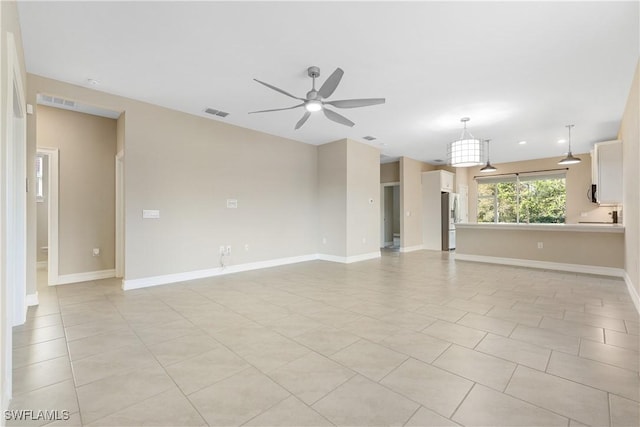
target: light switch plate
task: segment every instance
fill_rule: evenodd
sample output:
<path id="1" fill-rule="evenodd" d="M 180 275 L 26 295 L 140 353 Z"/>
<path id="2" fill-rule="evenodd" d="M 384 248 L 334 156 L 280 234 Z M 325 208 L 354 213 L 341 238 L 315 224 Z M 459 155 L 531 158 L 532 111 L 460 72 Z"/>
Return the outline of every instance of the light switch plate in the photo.
<path id="1" fill-rule="evenodd" d="M 227 208 L 234 208 L 234 209 L 238 207 L 238 203 L 237 199 L 228 199 L 227 198 L 226 203 Z"/>
<path id="2" fill-rule="evenodd" d="M 143 210 L 143 218 L 146 219 L 159 219 L 160 217 L 160 211 L 158 210 Z"/>

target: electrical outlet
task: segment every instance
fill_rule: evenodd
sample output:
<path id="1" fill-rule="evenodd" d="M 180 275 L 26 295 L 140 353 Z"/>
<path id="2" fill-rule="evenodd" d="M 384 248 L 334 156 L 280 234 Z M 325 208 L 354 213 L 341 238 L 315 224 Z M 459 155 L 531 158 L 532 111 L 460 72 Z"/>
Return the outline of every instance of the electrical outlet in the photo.
<path id="1" fill-rule="evenodd" d="M 231 255 L 231 246 L 226 246 L 226 252 L 225 250 L 226 255 Z"/>
<path id="2" fill-rule="evenodd" d="M 93 248 L 92 253 L 93 256 L 95 257 L 100 255 L 100 248 Z"/>
<path id="3" fill-rule="evenodd" d="M 245 251 L 249 251 L 249 244 L 245 244 L 244 249 Z"/>
<path id="4" fill-rule="evenodd" d="M 224 246 L 220 246 L 219 251 L 219 252 L 221 255 L 225 255 L 225 248 Z"/>
<path id="5" fill-rule="evenodd" d="M 537 248 L 539 249 L 543 249 L 543 242 L 537 242 Z"/>
<path id="6" fill-rule="evenodd" d="M 327 244 L 327 238 L 325 237 L 322 238 L 322 243 L 325 244 Z"/>
<path id="7" fill-rule="evenodd" d="M 362 244 L 366 244 L 367 241 L 365 236 L 364 238 L 363 236 L 362 240 Z"/>

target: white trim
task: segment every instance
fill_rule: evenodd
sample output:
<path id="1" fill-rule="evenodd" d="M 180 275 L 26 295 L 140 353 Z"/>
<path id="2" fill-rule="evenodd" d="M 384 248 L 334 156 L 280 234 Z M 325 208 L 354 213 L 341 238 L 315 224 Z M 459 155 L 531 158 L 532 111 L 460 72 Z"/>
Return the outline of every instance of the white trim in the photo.
<path id="1" fill-rule="evenodd" d="M 26 303 L 27 307 L 35 306 L 39 305 L 38 292 L 36 291 L 35 293 L 26 295 Z"/>
<path id="2" fill-rule="evenodd" d="M 638 292 L 633 284 L 631 279 L 627 272 L 625 270 L 624 275 L 624 280 L 627 286 L 628 291 L 631 298 L 635 306 L 636 310 L 640 313 L 640 296 Z"/>
<path id="3" fill-rule="evenodd" d="M 59 267 L 58 261 L 59 237 L 58 229 L 59 225 L 59 149 L 55 148 L 37 147 L 36 153 L 41 153 L 48 156 L 48 247 L 48 262 L 47 266 L 48 270 L 48 285 L 51 286 L 58 284 L 59 279 L 58 275 Z"/>
<path id="4" fill-rule="evenodd" d="M 126 279 L 122 281 L 122 290 L 130 290 L 165 284 L 180 282 L 241 272 L 258 269 L 273 267 L 302 262 L 317 260 L 319 256 L 316 254 L 305 255 L 243 264 L 179 273 L 135 279 Z"/>
<path id="5" fill-rule="evenodd" d="M 126 279 L 122 281 L 122 288 L 124 291 L 166 284 L 186 281 L 235 273 L 279 266 L 303 262 L 318 260 L 322 260 L 343 263 L 352 263 L 381 257 L 381 251 L 347 257 L 340 257 L 331 255 L 317 254 L 313 254 L 255 262 L 201 270 L 135 279 Z"/>
<path id="6" fill-rule="evenodd" d="M 401 253 L 411 252 L 415 251 L 422 250 L 424 249 L 424 245 L 418 245 L 414 246 L 406 247 L 401 247 L 400 250 Z"/>
<path id="7" fill-rule="evenodd" d="M 548 224 L 500 223 L 457 223 L 456 228 L 465 229 L 463 228 L 474 229 L 486 229 L 494 231 L 509 230 L 529 230 L 538 231 L 585 232 L 624 233 L 624 226 L 620 224 Z"/>
<path id="8" fill-rule="evenodd" d="M 46 261 L 38 261 L 36 264 L 36 266 L 38 270 L 42 270 L 47 269 L 48 264 L 48 260 Z"/>
<path id="9" fill-rule="evenodd" d="M 116 277 L 124 277 L 124 154 L 122 150 L 115 156 L 115 273 Z"/>
<path id="10" fill-rule="evenodd" d="M 347 257 L 344 257 L 326 254 L 318 254 L 316 259 L 320 260 L 333 262 L 347 264 L 373 259 L 380 258 L 381 256 L 381 251 Z"/>
<path id="11" fill-rule="evenodd" d="M 363 261 L 380 258 L 381 256 L 381 251 L 379 250 L 374 252 L 363 254 L 358 255 L 350 256 L 346 258 L 346 263 L 353 263 Z"/>
<path id="12" fill-rule="evenodd" d="M 7 73 L 9 86 L 7 97 L 6 126 L 7 158 L 4 166 L 6 170 L 7 198 L 7 247 L 12 249 L 5 254 L 6 260 L 6 284 L 9 288 L 13 305 L 11 320 L 14 326 L 23 324 L 26 320 L 26 307 L 25 303 L 27 284 L 27 263 L 26 259 L 27 249 L 27 193 L 31 189 L 25 189 L 25 183 L 29 184 L 28 177 L 26 142 L 26 106 L 21 71 L 14 34 L 7 31 L 7 54 L 8 62 Z M 20 110 L 16 114 L 14 105 Z"/>
<path id="13" fill-rule="evenodd" d="M 111 278 L 115 277 L 115 269 L 108 269 L 110 270 L 105 270 L 89 272 L 78 273 L 63 275 L 59 275 L 57 282 L 53 285 L 59 285 L 82 282 Z"/>
<path id="14" fill-rule="evenodd" d="M 453 258 L 457 261 L 467 261 L 496 264 L 524 267 L 531 268 L 551 270 L 590 274 L 617 277 L 623 278 L 625 273 L 623 269 L 610 267 L 562 263 L 512 258 L 508 258 L 478 255 L 455 253 Z"/>
<path id="15" fill-rule="evenodd" d="M 3 146 L 0 150 L 0 170 L 2 175 L 0 179 L 4 196 L 0 203 L 0 302 L 3 306 L 0 310 L 0 353 L 0 374 L 1 382 L 0 399 L 3 410 L 12 397 L 12 326 L 24 323 L 26 319 L 27 259 L 27 192 L 25 188 L 27 181 L 26 118 L 24 88 L 20 61 L 14 35 L 7 30 L 6 35 L 7 68 L 2 67 L 0 74 L 6 76 L 7 84 L 0 91 L 9 90 L 1 96 L 6 102 L 6 122 Z M 19 107 L 18 114 L 14 114 L 14 105 Z"/>

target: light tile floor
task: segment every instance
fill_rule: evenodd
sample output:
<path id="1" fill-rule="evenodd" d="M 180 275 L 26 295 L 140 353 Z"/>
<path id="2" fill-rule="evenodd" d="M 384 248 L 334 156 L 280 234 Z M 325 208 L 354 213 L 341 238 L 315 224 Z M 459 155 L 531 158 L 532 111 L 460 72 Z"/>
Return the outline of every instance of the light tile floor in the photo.
<path id="1" fill-rule="evenodd" d="M 638 315 L 621 280 L 583 275 L 454 261 L 448 254 L 424 251 L 405 254 L 386 251 L 381 259 L 346 265 L 318 261 L 125 292 L 114 279 L 48 288 L 40 277 L 40 305 L 29 310 L 27 323 L 14 329 L 14 398 L 11 409 L 68 410 L 72 418 L 62 425 L 112 426 L 177 425 L 325 426 L 440 425 L 529 426 L 556 425 L 639 426 L 639 394 Z M 12 424 L 43 425 L 44 421 Z"/>

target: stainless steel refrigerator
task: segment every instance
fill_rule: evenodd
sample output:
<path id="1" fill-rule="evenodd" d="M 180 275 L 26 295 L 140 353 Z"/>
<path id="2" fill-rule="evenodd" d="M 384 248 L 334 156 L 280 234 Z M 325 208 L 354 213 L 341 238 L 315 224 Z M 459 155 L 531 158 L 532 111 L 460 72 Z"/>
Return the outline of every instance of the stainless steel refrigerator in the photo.
<path id="1" fill-rule="evenodd" d="M 455 224 L 460 222 L 460 205 L 459 194 L 455 193 L 441 192 L 441 231 L 442 251 L 449 251 L 456 248 L 455 240 Z"/>

